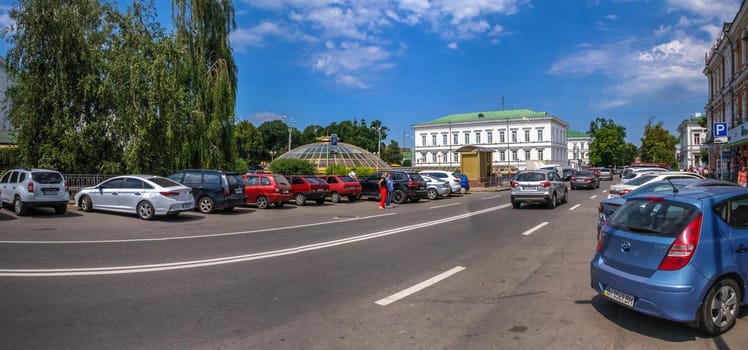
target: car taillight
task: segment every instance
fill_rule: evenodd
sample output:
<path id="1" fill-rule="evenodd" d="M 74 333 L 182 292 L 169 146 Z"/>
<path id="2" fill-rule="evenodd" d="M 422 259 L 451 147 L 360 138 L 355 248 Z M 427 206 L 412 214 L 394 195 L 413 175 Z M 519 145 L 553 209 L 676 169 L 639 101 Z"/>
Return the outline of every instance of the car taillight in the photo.
<path id="1" fill-rule="evenodd" d="M 169 197 L 174 197 L 179 196 L 180 193 L 179 192 L 165 191 L 161 191 L 163 192 L 159 192 L 162 196 Z"/>
<path id="2" fill-rule="evenodd" d="M 27 190 L 29 193 L 33 193 L 34 192 L 34 188 L 33 181 L 31 181 L 27 183 Z"/>
<path id="3" fill-rule="evenodd" d="M 519 187 L 519 183 L 515 181 L 511 181 L 510 183 L 513 188 Z"/>
<path id="4" fill-rule="evenodd" d="M 230 193 L 230 191 L 228 187 L 226 185 L 225 187 L 224 185 L 223 190 L 224 195 L 228 196 Z"/>
<path id="5" fill-rule="evenodd" d="M 551 185 L 551 183 L 546 181 L 539 183 L 540 188 L 541 187 L 550 187 Z"/>
<path id="6" fill-rule="evenodd" d="M 667 254 L 658 268 L 660 270 L 678 270 L 684 267 L 690 261 L 697 246 L 700 233 L 702 219 L 702 215 L 700 213 L 680 234 L 672 244 Z"/>
<path id="7" fill-rule="evenodd" d="M 631 189 L 623 189 L 618 192 L 618 195 L 622 196 L 623 195 L 628 193 L 631 192 Z"/>
<path id="8" fill-rule="evenodd" d="M 603 212 L 604 211 L 604 207 L 602 203 L 599 203 L 598 206 L 598 210 L 599 212 Z"/>
<path id="9" fill-rule="evenodd" d="M 597 243 L 596 250 L 597 253 L 602 253 L 603 243 L 604 237 L 605 239 L 605 235 L 604 230 L 605 226 L 604 224 L 601 228 L 599 236 Z"/>
<path id="10" fill-rule="evenodd" d="M 574 177 L 573 177 L 569 179 L 573 182 L 576 182 L 578 180 Z"/>

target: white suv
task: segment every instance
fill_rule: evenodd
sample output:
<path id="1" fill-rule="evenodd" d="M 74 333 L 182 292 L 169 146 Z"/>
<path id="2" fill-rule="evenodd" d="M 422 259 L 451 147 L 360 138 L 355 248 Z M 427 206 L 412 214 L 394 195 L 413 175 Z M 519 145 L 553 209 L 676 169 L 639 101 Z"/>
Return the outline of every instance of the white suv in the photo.
<path id="1" fill-rule="evenodd" d="M 0 197 L 2 200 L 2 206 L 12 206 L 17 216 L 22 216 L 27 214 L 29 208 L 34 207 L 54 207 L 56 214 L 64 214 L 67 209 L 69 198 L 68 187 L 61 173 L 53 170 L 41 169 L 18 168 L 7 171 L 0 179 Z"/>
<path id="2" fill-rule="evenodd" d="M 460 181 L 461 179 L 455 176 L 453 172 L 449 171 L 433 170 L 425 170 L 419 172 L 419 174 L 425 175 L 445 181 L 449 183 L 451 189 L 451 193 L 461 193 L 462 186 Z"/>

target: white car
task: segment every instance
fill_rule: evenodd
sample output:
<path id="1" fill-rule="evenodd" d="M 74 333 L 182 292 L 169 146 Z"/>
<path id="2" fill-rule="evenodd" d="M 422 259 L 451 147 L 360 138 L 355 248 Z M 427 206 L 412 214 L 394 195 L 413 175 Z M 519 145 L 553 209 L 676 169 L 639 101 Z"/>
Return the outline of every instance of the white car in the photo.
<path id="1" fill-rule="evenodd" d="M 449 183 L 451 189 L 451 193 L 461 193 L 462 187 L 460 183 L 460 178 L 456 177 L 453 172 L 449 171 L 433 170 L 425 170 L 419 172 L 419 174 L 428 176 L 446 181 Z"/>
<path id="2" fill-rule="evenodd" d="M 426 181 L 427 185 L 427 192 L 428 190 L 427 199 L 432 200 L 442 197 L 447 197 L 451 192 L 451 188 L 448 181 L 426 175 L 422 175 L 422 178 Z"/>
<path id="3" fill-rule="evenodd" d="M 75 203 L 81 210 L 86 211 L 98 210 L 137 214 L 141 219 L 149 220 L 158 215 L 175 215 L 183 211 L 188 211 L 194 208 L 195 201 L 191 193 L 192 189 L 167 178 L 153 175 L 127 175 L 112 178 L 92 187 L 84 188 L 75 195 Z"/>
<path id="4" fill-rule="evenodd" d="M 624 184 L 633 179 L 646 173 L 659 172 L 666 172 L 670 170 L 658 167 L 635 167 L 633 168 L 627 168 L 623 173 L 621 177 L 621 183 Z"/>
<path id="5" fill-rule="evenodd" d="M 620 197 L 627 193 L 632 191 L 645 184 L 656 181 L 661 181 L 669 179 L 677 179 L 688 178 L 703 179 L 703 177 L 697 174 L 689 172 L 682 172 L 666 171 L 664 172 L 654 172 L 644 173 L 641 175 L 628 181 L 629 182 L 611 186 L 609 191 L 608 198 Z"/>

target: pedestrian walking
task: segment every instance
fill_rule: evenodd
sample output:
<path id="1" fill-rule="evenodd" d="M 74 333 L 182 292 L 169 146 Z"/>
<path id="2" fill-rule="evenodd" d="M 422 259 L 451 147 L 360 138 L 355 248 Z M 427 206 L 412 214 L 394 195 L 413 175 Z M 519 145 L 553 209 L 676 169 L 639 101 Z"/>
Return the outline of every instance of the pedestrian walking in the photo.
<path id="1" fill-rule="evenodd" d="M 380 180 L 378 181 L 380 196 L 379 208 L 377 209 L 385 209 L 385 207 L 387 196 L 387 187 L 385 178 L 386 176 L 386 172 L 383 172 L 380 177 Z"/>
<path id="2" fill-rule="evenodd" d="M 742 186 L 743 187 L 747 187 L 748 183 L 748 174 L 746 170 L 746 166 L 742 166 L 738 174 L 738 182 L 737 180 L 738 185 Z"/>
<path id="3" fill-rule="evenodd" d="M 386 185 L 387 191 L 386 204 L 386 208 L 391 208 L 392 194 L 394 190 L 394 181 L 392 177 L 392 173 L 388 172 L 385 178 Z"/>

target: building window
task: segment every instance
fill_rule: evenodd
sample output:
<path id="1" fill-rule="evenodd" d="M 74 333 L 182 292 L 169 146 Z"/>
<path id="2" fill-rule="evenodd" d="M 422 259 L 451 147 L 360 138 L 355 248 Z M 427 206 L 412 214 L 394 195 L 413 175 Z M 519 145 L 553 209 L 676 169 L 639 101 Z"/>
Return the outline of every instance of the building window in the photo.
<path id="1" fill-rule="evenodd" d="M 435 135 L 432 135 L 432 143 L 433 145 L 437 145 L 437 135 L 433 134 Z"/>
<path id="2" fill-rule="evenodd" d="M 530 160 L 531 158 L 531 152 L 530 150 L 526 150 L 525 153 L 525 160 Z M 529 135 L 529 130 L 528 133 Z"/>
<path id="3" fill-rule="evenodd" d="M 499 141 L 500 143 L 504 143 L 506 142 L 505 139 L 505 132 L 503 131 L 499 131 Z"/>
<path id="4" fill-rule="evenodd" d="M 476 144 L 481 144 L 481 134 L 478 132 L 476 132 L 475 135 L 475 140 Z"/>
<path id="5" fill-rule="evenodd" d="M 525 130 L 524 131 L 524 141 L 526 142 L 530 142 L 530 131 L 531 130 L 527 129 Z"/>
<path id="6" fill-rule="evenodd" d="M 517 143 L 517 139 L 518 135 L 517 134 L 517 130 L 512 130 L 511 133 L 511 142 L 513 143 Z"/>
<path id="7" fill-rule="evenodd" d="M 441 135 L 443 136 L 443 145 L 447 145 L 448 143 L 448 135 L 446 134 Z"/>
<path id="8" fill-rule="evenodd" d="M 424 134 L 421 135 L 421 140 L 422 146 L 426 146 L 427 145 L 426 142 L 426 135 Z"/>
<path id="9" fill-rule="evenodd" d="M 696 133 L 695 135 L 694 133 L 694 145 L 699 145 L 701 144 L 700 139 L 700 134 Z"/>
<path id="10" fill-rule="evenodd" d="M 470 135 L 469 133 L 465 133 L 464 135 L 465 143 L 466 145 L 470 144 Z"/>
<path id="11" fill-rule="evenodd" d="M 453 144 L 457 145 L 458 143 L 459 145 L 459 140 L 458 133 L 453 133 Z"/>
<path id="12" fill-rule="evenodd" d="M 459 162 L 459 154 L 458 152 L 454 152 L 453 157 L 455 161 L 455 162 Z"/>
<path id="13" fill-rule="evenodd" d="M 512 155 L 512 160 L 517 161 L 518 159 L 518 152 L 517 150 L 513 150 L 511 151 Z"/>
<path id="14" fill-rule="evenodd" d="M 492 131 L 487 131 L 487 142 L 488 144 L 492 144 L 493 143 L 493 139 L 492 135 L 493 137 Z"/>
<path id="15" fill-rule="evenodd" d="M 506 152 L 504 151 L 499 151 L 499 155 L 500 161 L 504 162 L 505 160 L 506 162 Z"/>
<path id="16" fill-rule="evenodd" d="M 436 154 L 433 154 L 432 152 L 431 157 L 431 163 L 436 163 Z"/>
<path id="17" fill-rule="evenodd" d="M 544 151 L 542 150 L 538 150 L 538 160 L 544 160 Z"/>
<path id="18" fill-rule="evenodd" d="M 539 142 L 543 142 L 543 131 L 542 129 L 538 129 L 537 132 L 537 141 Z"/>

